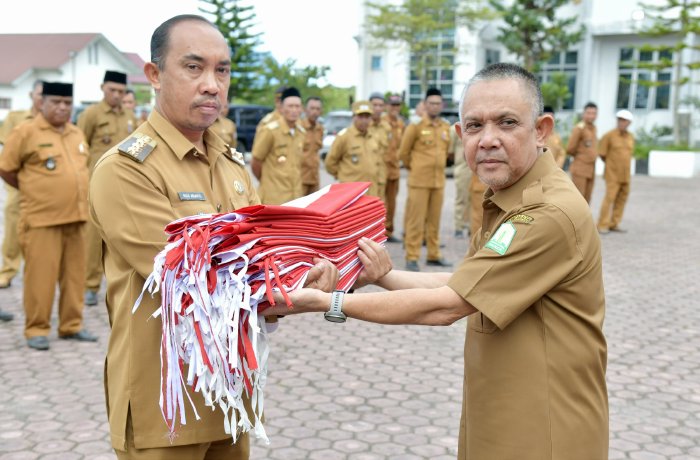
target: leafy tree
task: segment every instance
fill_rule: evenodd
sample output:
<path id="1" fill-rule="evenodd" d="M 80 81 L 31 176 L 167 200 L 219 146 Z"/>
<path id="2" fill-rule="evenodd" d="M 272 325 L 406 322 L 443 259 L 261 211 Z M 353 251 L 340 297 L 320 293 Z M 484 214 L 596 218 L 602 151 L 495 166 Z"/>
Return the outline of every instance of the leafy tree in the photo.
<path id="1" fill-rule="evenodd" d="M 261 91 L 257 76 L 261 69 L 260 57 L 256 50 L 260 43 L 260 33 L 254 33 L 250 30 L 254 25 L 255 14 L 252 6 L 243 6 L 239 0 L 199 0 L 203 5 L 198 9 L 207 15 L 218 28 L 227 40 L 231 49 L 231 63 L 232 71 L 228 97 L 230 101 L 235 98 L 245 101 L 256 98 Z"/>
<path id="2" fill-rule="evenodd" d="M 551 75 L 550 81 L 541 84 L 541 91 L 545 105 L 549 105 L 557 112 L 562 109 L 564 102 L 571 97 L 568 85 L 568 77 L 563 73 L 555 73 Z"/>
<path id="3" fill-rule="evenodd" d="M 649 52 L 658 51 L 661 59 L 651 62 L 637 62 L 638 67 L 658 71 L 673 67 L 672 93 L 673 127 L 674 144 L 681 144 L 681 139 L 679 117 L 679 109 L 682 104 L 680 97 L 680 88 L 689 82 L 690 78 L 681 74 L 685 68 L 690 71 L 700 69 L 700 61 L 684 62 L 684 49 L 700 50 L 700 46 L 693 45 L 692 37 L 700 32 L 700 1 L 688 0 L 665 0 L 664 4 L 654 4 L 640 3 L 650 20 L 649 26 L 643 28 L 642 35 L 652 37 L 677 37 L 677 41 L 672 46 L 664 45 L 660 46 L 646 45 L 640 48 L 640 52 Z M 639 83 L 648 86 L 660 86 L 668 83 L 664 82 L 639 81 Z M 693 101 L 683 101 L 690 104 L 691 106 Z"/>
<path id="4" fill-rule="evenodd" d="M 391 42 L 408 50 L 411 57 L 411 69 L 416 75 L 421 85 L 421 93 L 425 93 L 429 84 L 429 68 L 439 66 L 453 66 L 455 62 L 440 62 L 437 57 L 437 50 L 455 52 L 455 29 L 460 25 L 469 26 L 483 19 L 493 17 L 492 11 L 480 0 L 461 1 L 455 0 L 405 0 L 399 4 L 367 1 L 366 5 L 369 10 L 366 26 L 369 35 L 380 47 L 385 42 Z M 371 48 L 375 43 L 369 43 Z"/>
<path id="5" fill-rule="evenodd" d="M 509 51 L 520 58 L 524 67 L 532 72 L 536 72 L 541 64 L 549 60 L 554 53 L 565 51 L 582 39 L 585 29 L 583 25 L 576 26 L 577 17 L 559 18 L 556 11 L 571 0 L 516 0 L 507 4 L 499 0 L 489 0 L 489 4 L 499 13 L 506 25 L 500 27 L 499 40 Z"/>

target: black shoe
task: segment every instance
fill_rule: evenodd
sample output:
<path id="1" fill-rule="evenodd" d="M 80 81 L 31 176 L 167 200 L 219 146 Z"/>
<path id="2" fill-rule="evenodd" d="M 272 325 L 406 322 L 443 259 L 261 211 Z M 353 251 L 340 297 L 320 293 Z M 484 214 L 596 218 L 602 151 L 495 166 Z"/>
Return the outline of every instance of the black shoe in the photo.
<path id="1" fill-rule="evenodd" d="M 38 350 L 49 350 L 49 342 L 47 336 L 35 336 L 27 339 L 27 345 L 31 348 Z"/>
<path id="2" fill-rule="evenodd" d="M 85 304 L 88 306 L 96 306 L 98 303 L 98 295 L 97 291 L 93 290 L 87 290 L 85 293 Z"/>
<path id="3" fill-rule="evenodd" d="M 463 238 L 464 236 L 464 231 L 462 230 L 456 230 L 454 234 L 455 237 L 458 238 Z"/>
<path id="4" fill-rule="evenodd" d="M 84 329 L 74 334 L 59 337 L 65 340 L 73 340 L 85 342 L 96 342 L 98 339 L 98 337 L 93 335 Z"/>
<path id="5" fill-rule="evenodd" d="M 435 260 L 427 260 L 426 263 L 429 266 L 450 267 L 454 266 L 453 265 L 453 264 L 448 262 L 443 259 L 437 259 Z"/>
<path id="6" fill-rule="evenodd" d="M 399 238 L 395 236 L 392 235 L 387 238 L 387 242 L 392 243 L 401 243 L 404 241 Z"/>
<path id="7" fill-rule="evenodd" d="M 441 243 L 440 245 L 439 243 L 439 248 L 442 249 L 446 247 L 447 246 L 443 243 Z M 426 240 L 423 240 L 422 246 L 425 247 L 427 247 L 427 243 Z"/>
<path id="8" fill-rule="evenodd" d="M 408 260 L 406 263 L 406 268 L 404 268 L 408 271 L 417 272 L 421 271 L 417 261 L 412 260 Z"/>
<path id="9" fill-rule="evenodd" d="M 616 226 L 615 227 L 611 227 L 609 230 L 612 232 L 623 233 L 627 233 L 627 230 L 623 228 Z"/>
<path id="10" fill-rule="evenodd" d="M 10 287 L 11 285 L 11 279 L 3 279 L 1 280 L 0 281 L 0 289 L 5 289 Z"/>
<path id="11" fill-rule="evenodd" d="M 0 321 L 7 322 L 13 320 L 14 316 L 12 313 L 7 312 L 0 310 Z"/>

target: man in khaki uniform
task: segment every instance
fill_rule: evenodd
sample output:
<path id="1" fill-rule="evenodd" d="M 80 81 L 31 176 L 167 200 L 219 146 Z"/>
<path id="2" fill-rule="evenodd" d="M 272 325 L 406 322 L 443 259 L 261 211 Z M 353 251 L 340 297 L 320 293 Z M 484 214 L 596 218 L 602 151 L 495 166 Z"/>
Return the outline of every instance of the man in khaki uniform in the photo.
<path id="1" fill-rule="evenodd" d="M 91 184 L 91 215 L 104 240 L 104 261 L 107 284 L 106 303 L 112 330 L 106 359 L 105 376 L 111 443 L 119 460 L 153 458 L 173 460 L 243 460 L 249 457 L 248 434 L 240 435 L 236 443 L 225 433 L 223 413 L 205 406 L 203 395 L 187 390 L 202 419 L 196 421 L 190 406 L 186 406 L 187 424 L 178 426 L 177 435 L 171 439 L 158 404 L 161 387 L 160 362 L 161 320 L 149 317 L 161 302 L 160 294 L 144 296 L 140 307 L 133 315 L 131 310 L 153 268 L 153 259 L 166 245 L 165 226 L 173 220 L 200 213 L 231 212 L 238 208 L 260 203 L 240 153 L 227 147 L 209 128 L 219 114 L 220 105 L 225 104 L 230 80 L 230 54 L 227 42 L 216 27 L 200 16 L 184 15 L 169 19 L 156 29 L 151 40 L 152 57 L 143 69 L 156 93 L 156 106 L 146 122 L 130 137 L 108 152 L 97 164 Z M 326 261 L 314 268 L 312 285 L 331 286 L 332 267 Z M 194 78 L 190 66 L 202 69 Z"/>
<path id="2" fill-rule="evenodd" d="M 475 174 L 472 173 L 469 184 L 470 206 L 470 234 L 474 235 L 478 233 L 482 226 L 483 216 L 483 202 L 484 194 L 488 188 L 486 184 Z"/>
<path id="3" fill-rule="evenodd" d="M 469 82 L 461 104 L 461 121 L 457 129 L 462 138 L 469 166 L 489 187 L 484 200 L 484 226 L 455 273 L 411 273 L 392 269 L 375 283 L 389 291 L 346 295 L 333 305 L 335 314 L 385 324 L 449 325 L 468 315 L 465 349 L 463 403 L 457 459 L 462 460 L 504 459 L 533 460 L 606 460 L 608 456 L 608 408 L 605 375 L 607 357 L 606 344 L 602 329 L 605 309 L 600 241 L 587 203 L 544 148 L 544 140 L 555 123 L 550 115 L 541 115 L 542 101 L 536 76 L 512 64 L 494 64 L 480 71 Z M 275 307 L 268 314 L 329 311 L 330 295 L 303 288 L 289 294 L 295 308 Z M 390 257 L 384 248 L 372 242 L 365 245 L 366 269 L 390 265 Z"/>
<path id="4" fill-rule="evenodd" d="M 301 175 L 301 166 L 303 155 L 303 147 L 306 133 L 303 127 L 298 123 L 302 108 L 301 96 L 297 88 L 286 88 L 282 94 L 280 107 L 282 118 L 266 124 L 255 137 L 252 150 L 253 157 L 251 167 L 253 173 L 260 183 L 258 190 L 262 203 L 267 204 L 278 205 L 300 197 L 303 191 Z"/>
<path id="5" fill-rule="evenodd" d="M 90 149 L 89 167 L 91 172 L 99 158 L 111 147 L 131 134 L 139 124 L 134 115 L 133 110 L 122 108 L 122 99 L 126 91 L 127 77 L 124 73 L 107 70 L 105 74 L 101 88 L 103 95 L 102 101 L 86 108 L 78 117 L 77 125 L 84 133 Z M 100 237 L 94 225 L 88 221 L 86 236 L 87 252 L 87 269 L 85 283 L 85 304 L 91 306 L 98 305 L 98 294 L 103 276 L 101 247 L 102 243 Z"/>
<path id="6" fill-rule="evenodd" d="M 386 221 L 385 225 L 386 229 L 387 241 L 393 243 L 399 243 L 403 241 L 394 234 L 394 219 L 396 207 L 396 199 L 399 190 L 400 174 L 399 148 L 405 127 L 405 121 L 400 117 L 400 112 L 402 101 L 401 97 L 397 95 L 390 95 L 388 103 L 389 103 L 387 113 L 383 115 L 384 122 L 388 124 L 391 133 L 384 158 L 386 169 L 385 204 L 386 204 Z"/>
<path id="7" fill-rule="evenodd" d="M 377 153 L 381 156 L 384 163 L 381 169 L 381 177 L 379 178 L 380 196 L 385 203 L 386 208 L 386 198 L 385 194 L 386 186 L 386 154 L 393 135 L 391 127 L 388 122 L 385 121 L 383 117 L 386 105 L 384 97 L 381 93 L 375 92 L 370 95 L 369 101 L 372 111 L 368 132 L 374 140 L 377 149 Z"/>
<path id="8" fill-rule="evenodd" d="M 322 113 L 322 102 L 320 98 L 311 96 L 307 99 L 305 111 L 306 117 L 300 123 L 306 132 L 306 136 L 303 149 L 302 174 L 303 195 L 307 195 L 319 190 L 320 186 L 320 177 L 319 170 L 320 164 L 319 151 L 323 145 L 324 127 L 318 120 Z"/>
<path id="9" fill-rule="evenodd" d="M 367 194 L 383 198 L 385 170 L 384 158 L 380 151 L 379 144 L 375 136 L 380 135 L 371 133 L 369 129 L 372 111 L 369 101 L 355 101 L 352 106 L 353 122 L 351 126 L 340 131 L 333 142 L 325 160 L 326 170 L 340 182 L 372 182 Z"/>
<path id="10" fill-rule="evenodd" d="M 471 234 L 470 222 L 471 206 L 470 183 L 472 176 L 471 170 L 468 165 L 464 156 L 464 151 L 461 139 L 457 134 L 455 130 L 450 130 L 450 141 L 451 141 L 449 153 L 454 159 L 453 175 L 455 187 L 454 214 L 455 238 L 464 238 L 465 234 L 464 230 L 467 229 L 467 235 Z M 482 201 L 480 197 L 479 203 Z"/>
<path id="11" fill-rule="evenodd" d="M 582 120 L 574 126 L 566 149 L 568 154 L 574 157 L 573 161 L 570 167 L 571 177 L 574 184 L 584 197 L 588 203 L 590 203 L 595 177 L 595 164 L 597 157 L 597 139 L 596 128 L 594 124 L 597 117 L 597 107 L 594 103 L 590 102 L 585 105 Z"/>
<path id="12" fill-rule="evenodd" d="M 236 148 L 237 146 L 237 131 L 235 123 L 227 117 L 229 110 L 228 104 L 223 104 L 221 108 L 221 112 L 219 116 L 211 127 L 211 128 L 229 147 Z"/>
<path id="13" fill-rule="evenodd" d="M 634 147 L 634 136 L 627 130 L 633 119 L 633 114 L 627 110 L 621 110 L 616 113 L 617 121 L 617 127 L 604 135 L 599 143 L 600 157 L 605 163 L 604 177 L 606 184 L 606 191 L 601 207 L 598 225 L 599 232 L 603 234 L 610 232 L 627 232 L 619 226 L 622 219 L 625 205 L 629 194 L 631 177 L 630 168 Z"/>
<path id="14" fill-rule="evenodd" d="M 439 116 L 443 105 L 442 95 L 437 88 L 429 88 L 426 94 L 425 102 L 426 114 L 419 123 L 409 125 L 402 139 L 399 152 L 400 159 L 409 171 L 408 182 L 409 190 L 405 213 L 405 234 L 406 270 L 419 271 L 418 261 L 423 241 L 427 241 L 427 265 L 447 267 L 452 265 L 443 259 L 440 252 L 439 231 L 444 192 L 446 159 L 450 143 L 449 130 L 450 124 Z"/>
<path id="15" fill-rule="evenodd" d="M 124 110 L 128 110 L 135 111 L 136 105 L 135 92 L 131 89 L 127 88 L 122 98 L 122 103 L 121 105 Z"/>
<path id="16" fill-rule="evenodd" d="M 88 215 L 87 191 L 88 183 L 88 152 L 82 132 L 69 122 L 72 109 L 72 84 L 47 82 L 43 85 L 41 113 L 14 129 L 7 138 L 0 160 L 0 175 L 8 184 L 21 190 L 20 201 L 19 240 L 25 259 L 23 285 L 23 300 L 25 315 L 25 336 L 29 347 L 39 350 L 49 350 L 48 337 L 53 302 L 57 281 L 60 285 L 58 334 L 60 338 L 95 342 L 97 338 L 82 328 L 83 301 L 82 290 L 85 273 L 85 225 Z"/>
<path id="17" fill-rule="evenodd" d="M 280 86 L 275 90 L 274 99 L 275 97 L 274 103 L 275 109 L 271 112 L 267 113 L 258 123 L 256 127 L 256 135 L 260 132 L 262 128 L 266 126 L 266 125 L 275 121 L 279 121 L 282 119 L 281 106 L 281 99 L 283 92 L 288 88 L 285 86 Z"/>
<path id="18" fill-rule="evenodd" d="M 19 192 L 15 187 L 5 184 L 6 195 L 4 211 L 4 235 L 2 245 L 2 266 L 0 270 L 0 289 L 9 287 L 13 278 L 19 272 L 22 256 L 17 236 L 17 228 L 19 217 Z M 14 111 L 9 113 L 0 127 L 0 147 L 4 144 L 11 131 L 20 124 L 35 117 L 41 111 L 43 81 L 38 80 L 33 83 L 32 90 L 29 94 L 32 101 L 32 106 L 30 110 Z"/>
<path id="19" fill-rule="evenodd" d="M 545 145 L 552 155 L 558 167 L 563 168 L 566 158 L 566 151 L 562 144 L 561 138 L 555 128 L 552 131 L 545 141 Z M 543 113 L 549 113 L 554 119 L 555 115 L 553 108 L 545 105 Z"/>

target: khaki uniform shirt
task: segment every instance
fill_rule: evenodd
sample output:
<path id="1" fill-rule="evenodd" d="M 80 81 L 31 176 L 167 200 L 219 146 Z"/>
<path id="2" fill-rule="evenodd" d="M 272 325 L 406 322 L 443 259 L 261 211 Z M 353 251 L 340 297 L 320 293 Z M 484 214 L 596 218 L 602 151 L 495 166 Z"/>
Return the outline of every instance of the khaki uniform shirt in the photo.
<path id="1" fill-rule="evenodd" d="M 408 183 L 409 187 L 428 188 L 443 188 L 445 183 L 445 171 L 447 155 L 450 145 L 449 124 L 446 120 L 439 118 L 432 122 L 426 115 L 419 123 L 409 125 L 406 130 L 401 142 L 399 152 L 400 159 L 409 170 Z"/>
<path id="2" fill-rule="evenodd" d="M 555 161 L 558 167 L 562 168 L 564 164 L 566 157 L 566 152 L 562 144 L 561 138 L 556 131 L 552 131 L 545 141 L 545 145 L 552 154 Z"/>
<path id="3" fill-rule="evenodd" d="M 25 121 L 30 120 L 34 118 L 32 114 L 31 110 L 22 110 L 20 111 L 13 111 L 8 114 L 0 127 L 0 144 L 4 144 L 12 129 L 20 124 Z"/>
<path id="4" fill-rule="evenodd" d="M 306 133 L 303 149 L 302 172 L 302 183 L 306 185 L 315 185 L 320 184 L 320 179 L 319 170 L 320 164 L 319 151 L 323 145 L 324 126 L 318 121 L 312 127 L 308 119 L 304 119 L 300 122 Z"/>
<path id="5" fill-rule="evenodd" d="M 604 135 L 601 139 L 599 146 L 601 158 L 605 161 L 605 170 L 604 177 L 606 181 L 621 183 L 630 183 L 630 169 L 634 146 L 634 136 L 628 132 L 621 133 L 616 127 Z"/>
<path id="6" fill-rule="evenodd" d="M 107 286 L 106 301 L 111 327 L 106 363 L 105 381 L 112 448 L 124 450 L 127 414 L 131 413 L 136 448 L 167 447 L 171 444 L 159 405 L 160 387 L 160 368 L 161 320 L 149 317 L 160 305 L 160 296 L 145 295 L 138 310 L 133 315 L 131 311 L 147 277 L 153 269 L 153 259 L 166 245 L 165 225 L 176 219 L 201 213 L 230 212 L 242 207 L 260 203 L 239 154 L 234 154 L 210 129 L 203 134 L 208 153 L 201 152 L 154 109 L 146 122 L 137 129 L 136 134 L 149 136 L 156 145 L 141 163 L 117 151 L 131 142 L 132 138 L 109 150 L 96 165 L 90 191 L 91 216 L 103 239 L 103 257 Z M 196 420 L 188 402 L 184 403 L 188 424 L 178 427 L 172 445 L 195 444 L 230 438 L 224 431 L 223 412 L 206 407 L 202 395 L 188 390 L 202 419 Z"/>
<path id="7" fill-rule="evenodd" d="M 608 408 L 605 375 L 607 352 L 603 334 L 604 300 L 600 241 L 588 205 L 563 171 L 557 168 L 550 153 L 539 156 L 533 167 L 514 185 L 495 193 L 489 190 L 485 195 L 482 234 L 474 237 L 469 252 L 447 284 L 479 311 L 468 317 L 465 350 L 465 374 L 463 407 L 458 459 L 463 460 L 504 459 L 535 460 L 596 460 L 608 458 Z"/>
<path id="8" fill-rule="evenodd" d="M 226 117 L 219 116 L 211 126 L 211 130 L 215 132 L 226 144 L 235 149 L 237 146 L 237 131 L 235 123 L 233 121 Z"/>
<path id="9" fill-rule="evenodd" d="M 401 117 L 394 119 L 387 114 L 382 115 L 382 120 L 389 125 L 390 133 L 389 142 L 384 157 L 386 168 L 387 180 L 398 180 L 400 177 L 400 172 L 399 149 L 401 141 L 405 128 L 405 123 Z"/>
<path id="10" fill-rule="evenodd" d="M 31 227 L 44 227 L 86 221 L 88 217 L 88 208 L 87 197 L 89 174 L 87 166 L 88 158 L 88 151 L 83 134 L 75 125 L 67 122 L 62 133 L 49 124 L 40 113 L 33 120 L 21 124 L 12 131 L 6 140 L 0 160 L 0 169 L 10 172 L 17 172 L 20 193 L 20 219 L 22 224 Z"/>
<path id="11" fill-rule="evenodd" d="M 262 128 L 266 126 L 266 125 L 275 121 L 282 122 L 283 118 L 280 112 L 276 109 L 267 114 L 261 119 L 256 127 L 256 136 L 260 132 Z"/>
<path id="12" fill-rule="evenodd" d="M 132 110 L 128 109 L 122 109 L 119 111 L 114 110 L 103 100 L 98 103 L 87 107 L 80 115 L 77 121 L 77 125 L 83 132 L 89 146 L 90 152 L 90 157 L 89 166 L 92 171 L 97 160 L 109 149 L 131 134 L 140 125 Z"/>
<path id="13" fill-rule="evenodd" d="M 597 137 L 595 125 L 586 123 L 582 121 L 575 125 L 570 136 L 567 147 L 567 153 L 573 156 L 574 160 L 570 167 L 571 174 L 588 178 L 593 178 L 595 174 L 595 164 L 597 157 Z"/>
<path id="14" fill-rule="evenodd" d="M 253 157 L 263 163 L 262 170 L 258 192 L 263 203 L 267 204 L 278 205 L 302 196 L 301 164 L 303 155 L 303 147 L 306 133 L 298 123 L 292 131 L 285 121 L 273 121 L 265 126 L 256 136 L 252 153 Z"/>
<path id="15" fill-rule="evenodd" d="M 385 184 L 385 163 L 377 139 L 369 130 L 364 136 L 354 125 L 340 131 L 335 139 L 325 160 L 325 169 L 340 182 L 368 182 L 372 183 L 367 193 L 372 196 L 383 197 L 382 191 Z"/>

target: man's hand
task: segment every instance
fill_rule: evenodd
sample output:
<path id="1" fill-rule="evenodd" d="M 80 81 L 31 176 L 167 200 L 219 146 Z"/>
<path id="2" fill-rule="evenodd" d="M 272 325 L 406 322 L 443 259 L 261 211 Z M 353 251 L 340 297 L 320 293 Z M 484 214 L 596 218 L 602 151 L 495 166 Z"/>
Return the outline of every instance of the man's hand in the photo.
<path id="1" fill-rule="evenodd" d="M 358 278 L 352 289 L 356 289 L 369 284 L 375 283 L 393 269 L 393 267 L 390 256 L 385 247 L 367 238 L 360 238 L 359 245 L 358 256 L 363 266 Z"/>
<path id="2" fill-rule="evenodd" d="M 309 270 L 305 283 L 303 287 L 317 289 L 327 292 L 332 292 L 336 287 L 339 277 L 339 271 L 332 263 L 325 259 L 318 258 L 314 258 L 314 262 L 316 265 Z"/>

